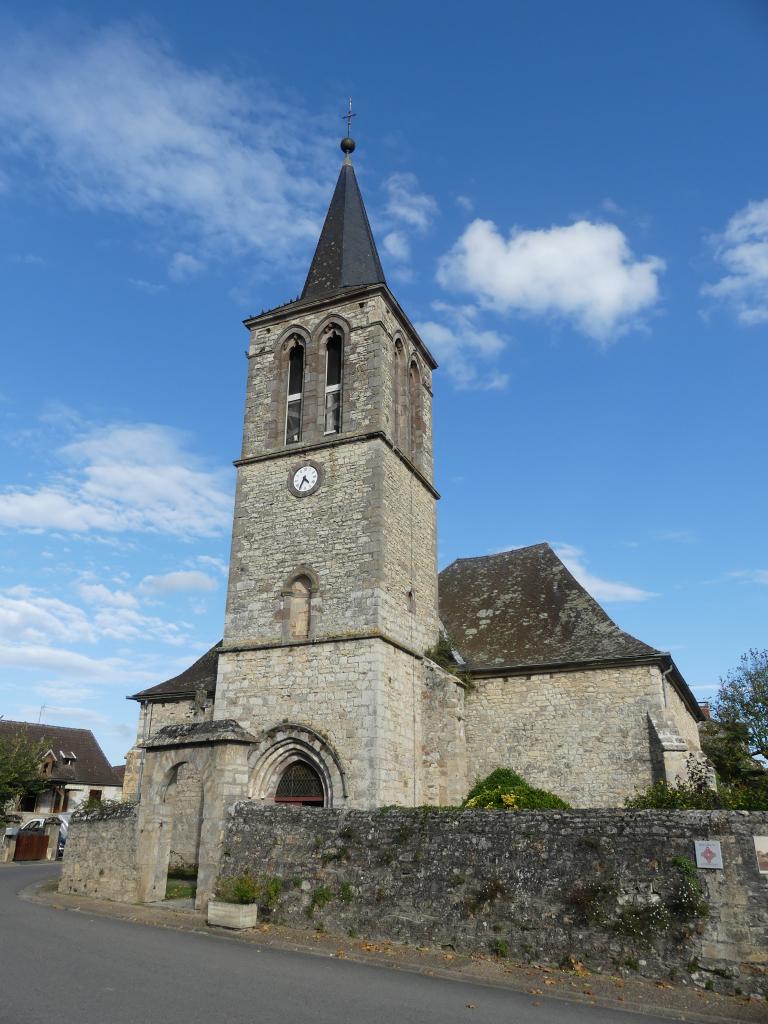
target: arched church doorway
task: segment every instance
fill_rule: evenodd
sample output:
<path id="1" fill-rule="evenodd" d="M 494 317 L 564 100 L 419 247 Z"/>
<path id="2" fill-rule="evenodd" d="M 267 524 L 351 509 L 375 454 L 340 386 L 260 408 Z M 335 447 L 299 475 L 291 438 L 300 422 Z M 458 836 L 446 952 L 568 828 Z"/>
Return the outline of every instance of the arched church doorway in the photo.
<path id="1" fill-rule="evenodd" d="M 325 802 L 322 781 L 317 771 L 305 761 L 295 761 L 287 767 L 280 779 L 275 792 L 274 801 L 278 803 L 322 807 Z"/>

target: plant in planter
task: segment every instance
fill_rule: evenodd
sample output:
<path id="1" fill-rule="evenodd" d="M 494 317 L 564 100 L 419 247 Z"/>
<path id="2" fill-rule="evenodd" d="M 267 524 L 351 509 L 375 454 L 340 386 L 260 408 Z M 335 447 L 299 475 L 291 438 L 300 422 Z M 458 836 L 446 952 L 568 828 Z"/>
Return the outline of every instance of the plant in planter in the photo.
<path id="1" fill-rule="evenodd" d="M 250 875 L 245 874 L 217 879 L 213 898 L 209 901 L 207 919 L 209 924 L 234 929 L 252 928 L 256 925 L 258 913 L 258 903 L 261 893 L 261 887 Z"/>

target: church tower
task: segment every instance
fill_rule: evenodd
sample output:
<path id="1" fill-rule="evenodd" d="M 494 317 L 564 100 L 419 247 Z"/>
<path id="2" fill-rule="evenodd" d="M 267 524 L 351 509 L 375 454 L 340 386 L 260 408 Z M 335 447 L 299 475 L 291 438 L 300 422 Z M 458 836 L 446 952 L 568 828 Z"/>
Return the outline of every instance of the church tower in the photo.
<path id="1" fill-rule="evenodd" d="M 352 164 L 353 139 L 344 138 L 341 170 L 300 299 L 244 321 L 250 335 L 243 444 L 239 459 L 224 641 L 220 653 L 214 718 L 233 719 L 261 740 L 251 759 L 250 797 L 362 807 L 438 801 L 423 781 L 432 695 L 425 694 L 423 653 L 437 640 L 436 493 L 433 483 L 431 411 L 433 359 L 387 285 Z"/>

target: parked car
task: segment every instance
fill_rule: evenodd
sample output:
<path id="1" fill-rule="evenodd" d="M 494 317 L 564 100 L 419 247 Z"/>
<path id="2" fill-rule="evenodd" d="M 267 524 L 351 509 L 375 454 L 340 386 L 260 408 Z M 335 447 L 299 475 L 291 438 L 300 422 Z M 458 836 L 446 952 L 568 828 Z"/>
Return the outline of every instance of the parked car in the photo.
<path id="1" fill-rule="evenodd" d="M 71 812 L 62 812 L 57 814 L 44 817 L 36 817 L 29 820 L 21 827 L 20 831 L 42 831 L 48 823 L 53 822 L 57 823 L 59 827 L 59 832 L 57 844 L 56 858 L 59 859 L 63 856 L 63 852 L 67 837 Z"/>

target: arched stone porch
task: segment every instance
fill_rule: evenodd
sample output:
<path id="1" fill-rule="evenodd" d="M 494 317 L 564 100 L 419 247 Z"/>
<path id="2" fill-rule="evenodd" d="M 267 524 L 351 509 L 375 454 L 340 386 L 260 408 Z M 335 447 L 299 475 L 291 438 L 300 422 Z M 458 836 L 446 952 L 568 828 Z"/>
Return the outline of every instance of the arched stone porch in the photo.
<path id="1" fill-rule="evenodd" d="M 227 810 L 231 804 L 247 795 L 249 775 L 248 753 L 257 740 L 232 719 L 191 725 L 167 726 L 144 744 L 145 754 L 141 800 L 138 810 L 138 896 L 140 903 L 164 899 L 173 828 L 172 809 L 166 798 L 183 765 L 199 777 L 201 787 L 199 837 L 197 848 L 198 869 L 196 907 L 204 910 L 214 887 L 219 865 L 221 838 Z"/>

